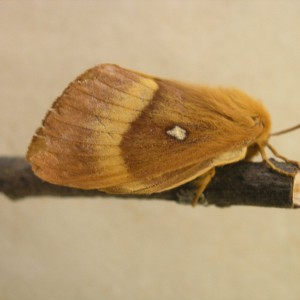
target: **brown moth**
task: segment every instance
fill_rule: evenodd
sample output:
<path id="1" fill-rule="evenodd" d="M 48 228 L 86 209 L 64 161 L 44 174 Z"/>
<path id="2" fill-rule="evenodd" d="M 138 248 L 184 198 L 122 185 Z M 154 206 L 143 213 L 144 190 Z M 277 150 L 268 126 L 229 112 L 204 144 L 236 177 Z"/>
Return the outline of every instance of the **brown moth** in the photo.
<path id="1" fill-rule="evenodd" d="M 265 147 L 268 146 L 274 154 L 282 158 L 268 143 L 271 125 L 270 117 L 263 105 L 237 89 L 231 88 L 213 88 L 206 86 L 197 86 L 180 82 L 162 79 L 122 68 L 116 65 L 103 64 L 88 70 L 71 83 L 54 103 L 44 119 L 43 124 L 36 132 L 28 149 L 27 158 L 37 176 L 50 183 L 83 189 L 98 189 L 109 193 L 122 194 L 149 194 L 171 189 L 197 178 L 198 191 L 193 203 L 195 205 L 214 174 L 216 166 L 228 164 L 253 156 L 259 151 L 266 162 L 272 169 L 287 175 L 292 175 L 274 166 L 266 156 Z"/>

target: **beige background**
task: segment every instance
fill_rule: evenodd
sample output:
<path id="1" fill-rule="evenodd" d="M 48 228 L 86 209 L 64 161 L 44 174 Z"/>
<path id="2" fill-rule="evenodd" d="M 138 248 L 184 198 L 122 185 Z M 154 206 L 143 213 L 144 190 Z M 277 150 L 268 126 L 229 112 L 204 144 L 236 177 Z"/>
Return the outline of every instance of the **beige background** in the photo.
<path id="1" fill-rule="evenodd" d="M 300 299 L 300 211 L 246 207 L 234 207 L 226 209 L 200 207 L 195 209 L 161 201 L 133 201 L 90 199 L 29 198 L 15 203 L 0 194 L 0 300 L 97 299 L 273 299 Z M 158 1 L 120 1 L 96 1 L 0 1 L 0 102 L 0 155 L 24 155 L 31 136 L 53 101 L 74 77 L 95 64 L 110 62 L 160 76 L 195 82 L 236 86 L 263 100 L 273 117 L 274 131 L 299 123 L 300 76 L 300 1 L 255 1 Z M 291 158 L 299 159 L 299 131 L 273 140 L 274 145 Z"/>

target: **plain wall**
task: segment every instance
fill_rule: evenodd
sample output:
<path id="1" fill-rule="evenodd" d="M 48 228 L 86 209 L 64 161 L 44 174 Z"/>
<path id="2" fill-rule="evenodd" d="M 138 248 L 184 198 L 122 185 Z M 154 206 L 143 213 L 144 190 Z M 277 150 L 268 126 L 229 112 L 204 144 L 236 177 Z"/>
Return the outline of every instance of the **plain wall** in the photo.
<path id="1" fill-rule="evenodd" d="M 29 198 L 15 202 L 0 194 L 0 300 L 104 299 L 108 300 L 125 299 L 190 299 L 272 299 L 299 300 L 300 290 L 299 278 L 300 274 L 300 211 L 271 208 L 235 207 L 223 209 L 212 207 L 193 207 L 158 201 L 73 198 L 62 199 L 49 197 Z M 109 1 L 27 1 L 0 1 L 0 138 L 0 155 L 24 155 L 31 138 L 53 101 L 74 78 L 86 69 L 101 63 L 110 62 L 162 77 L 193 82 L 238 87 L 264 102 L 272 117 L 274 132 L 299 123 L 300 76 L 300 1 L 267 0 L 239 1 L 183 1 L 141 0 Z M 290 158 L 299 159 L 299 131 L 272 140 L 273 145 Z"/>

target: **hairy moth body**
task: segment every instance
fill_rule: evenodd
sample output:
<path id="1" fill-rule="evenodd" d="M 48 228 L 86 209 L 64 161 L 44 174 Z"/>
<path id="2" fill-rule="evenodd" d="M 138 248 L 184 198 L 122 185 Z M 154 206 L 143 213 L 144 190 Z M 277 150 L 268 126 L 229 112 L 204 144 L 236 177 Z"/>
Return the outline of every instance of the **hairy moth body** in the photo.
<path id="1" fill-rule="evenodd" d="M 41 178 L 51 183 L 84 189 L 97 189 L 111 193 L 123 193 L 148 194 L 170 189 L 209 173 L 217 166 L 231 163 L 252 155 L 267 143 L 270 132 L 271 123 L 269 115 L 262 104 L 237 89 L 215 88 L 204 86 L 197 86 L 175 81 L 161 79 L 122 68 L 116 65 L 104 64 L 88 70 L 71 83 L 54 103 L 45 118 L 42 126 L 36 132 L 28 149 L 27 160 L 31 163 L 34 173 Z"/>

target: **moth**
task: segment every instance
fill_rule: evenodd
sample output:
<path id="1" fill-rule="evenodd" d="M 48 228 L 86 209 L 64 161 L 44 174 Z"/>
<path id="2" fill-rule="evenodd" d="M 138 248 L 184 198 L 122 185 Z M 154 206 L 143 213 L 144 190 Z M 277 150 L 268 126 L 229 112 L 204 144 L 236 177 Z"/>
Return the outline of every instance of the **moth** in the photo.
<path id="1" fill-rule="evenodd" d="M 41 127 L 37 130 L 31 142 L 26 157 L 36 175 L 45 181 L 55 184 L 83 189 L 95 189 L 114 194 L 149 194 L 165 191 L 195 180 L 197 192 L 192 205 L 196 204 L 215 173 L 215 167 L 236 162 L 245 159 L 251 159 L 256 153 L 260 152 L 264 161 L 275 171 L 288 175 L 294 175 L 276 167 L 267 157 L 265 149 L 267 147 L 278 157 L 288 160 L 277 152 L 268 142 L 270 136 L 271 122 L 269 114 L 262 104 L 244 93 L 234 88 L 199 86 L 186 83 L 158 78 L 110 64 L 102 64 L 88 70 L 70 83 L 48 112 Z"/>

